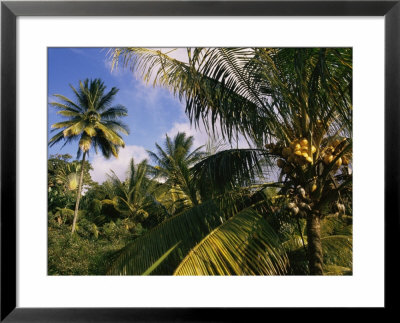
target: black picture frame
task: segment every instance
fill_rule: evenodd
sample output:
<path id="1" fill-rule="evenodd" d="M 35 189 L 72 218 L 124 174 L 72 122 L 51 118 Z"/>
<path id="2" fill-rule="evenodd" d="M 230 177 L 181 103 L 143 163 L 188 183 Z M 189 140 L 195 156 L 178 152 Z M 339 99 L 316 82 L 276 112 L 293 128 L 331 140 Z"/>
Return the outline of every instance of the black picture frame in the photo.
<path id="1" fill-rule="evenodd" d="M 395 237 L 399 237 L 399 185 L 400 175 L 399 171 L 400 71 L 400 0 L 390 1 L 260 1 L 98 1 L 61 2 L 53 1 L 5 1 L 1 3 L 1 286 L 1 321 L 8 322 L 145 322 L 181 322 L 192 321 L 203 322 L 239 321 L 244 314 L 250 321 L 261 315 L 265 315 L 266 308 L 259 309 L 239 308 L 78 308 L 16 308 L 17 293 L 16 288 L 16 166 L 17 162 L 16 149 L 16 20 L 18 16 L 384 16 L 385 20 L 385 186 L 385 310 L 395 309 L 396 299 L 391 293 L 399 284 L 398 274 L 393 273 L 396 267 L 393 259 L 398 257 L 397 243 Z"/>

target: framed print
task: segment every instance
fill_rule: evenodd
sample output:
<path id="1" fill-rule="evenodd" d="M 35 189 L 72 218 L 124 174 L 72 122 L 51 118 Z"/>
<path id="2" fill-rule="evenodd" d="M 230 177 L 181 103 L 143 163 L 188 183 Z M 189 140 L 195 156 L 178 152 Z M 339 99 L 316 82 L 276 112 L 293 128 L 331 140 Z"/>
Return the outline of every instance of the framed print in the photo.
<path id="1" fill-rule="evenodd" d="M 398 155 L 400 2 L 394 1 L 260 1 L 37 1 L 3 1 L 1 7 L 1 321 L 9 322 L 30 321 L 74 322 L 95 321 L 235 321 L 242 315 L 265 315 L 270 308 L 364 308 L 391 309 L 395 304 L 390 292 L 399 280 L 392 272 L 398 230 Z"/>

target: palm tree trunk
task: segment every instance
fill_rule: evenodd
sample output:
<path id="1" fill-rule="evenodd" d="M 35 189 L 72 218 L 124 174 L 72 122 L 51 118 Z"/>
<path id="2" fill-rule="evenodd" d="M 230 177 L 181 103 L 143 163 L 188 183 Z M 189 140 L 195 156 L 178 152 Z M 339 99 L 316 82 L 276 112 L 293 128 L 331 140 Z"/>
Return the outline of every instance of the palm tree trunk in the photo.
<path id="1" fill-rule="evenodd" d="M 80 176 L 78 189 L 77 194 L 75 209 L 74 213 L 74 217 L 72 227 L 72 234 L 73 234 L 75 230 L 78 213 L 79 208 L 79 204 L 81 195 L 83 181 L 84 171 L 84 164 L 86 156 L 86 150 L 83 154 L 83 156 L 81 164 L 81 172 Z"/>
<path id="2" fill-rule="evenodd" d="M 321 240 L 320 233 L 320 218 L 318 214 L 312 213 L 307 217 L 307 232 L 308 250 L 308 254 L 309 270 L 311 275 L 323 275 L 323 267 L 322 269 L 323 261 L 323 257 Z"/>

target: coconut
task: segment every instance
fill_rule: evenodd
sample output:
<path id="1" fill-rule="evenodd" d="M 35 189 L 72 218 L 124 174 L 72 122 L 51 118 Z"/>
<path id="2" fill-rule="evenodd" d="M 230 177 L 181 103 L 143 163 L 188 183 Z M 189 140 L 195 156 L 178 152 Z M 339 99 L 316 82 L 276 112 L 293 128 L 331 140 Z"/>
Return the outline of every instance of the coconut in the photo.
<path id="1" fill-rule="evenodd" d="M 283 157 L 288 157 L 291 153 L 292 152 L 291 148 L 287 147 L 285 147 L 284 149 L 283 147 L 282 153 Z"/>
<path id="2" fill-rule="evenodd" d="M 339 213 L 339 215 L 341 215 L 345 214 L 345 206 L 344 204 L 338 203 L 337 206 Z"/>
<path id="3" fill-rule="evenodd" d="M 308 144 L 308 140 L 304 138 L 302 140 L 301 138 L 300 145 L 303 146 L 307 146 Z"/>
<path id="4" fill-rule="evenodd" d="M 277 161 L 277 165 L 279 168 L 283 168 L 285 164 L 285 161 L 282 159 L 278 159 Z"/>
<path id="5" fill-rule="evenodd" d="M 311 150 L 312 153 L 315 153 L 316 151 L 316 147 L 312 145 Z"/>
<path id="6" fill-rule="evenodd" d="M 347 166 L 349 163 L 349 161 L 347 157 L 345 156 L 343 156 L 342 159 L 342 164 Z"/>
<path id="7" fill-rule="evenodd" d="M 302 156 L 302 152 L 299 150 L 297 150 L 293 153 L 298 156 Z"/>
<path id="8" fill-rule="evenodd" d="M 331 163 L 333 159 L 333 155 L 327 155 L 329 154 L 325 155 L 324 159 L 324 163 L 327 165 Z"/>
<path id="9" fill-rule="evenodd" d="M 302 155 L 303 157 L 307 159 L 309 157 L 307 152 L 303 152 Z"/>
<path id="10" fill-rule="evenodd" d="M 311 192 L 313 192 L 317 189 L 317 185 L 314 183 L 311 188 Z"/>
<path id="11" fill-rule="evenodd" d="M 304 199 L 306 195 L 305 189 L 300 186 L 297 187 L 297 191 Z"/>
<path id="12" fill-rule="evenodd" d="M 328 146 L 330 147 L 327 147 L 326 152 L 329 153 L 334 153 L 332 152 L 336 149 L 332 146 Z"/>
<path id="13" fill-rule="evenodd" d="M 338 158 L 335 164 L 337 166 L 335 167 L 340 167 L 342 164 L 342 158 Z"/>
<path id="14" fill-rule="evenodd" d="M 306 158 L 307 162 L 312 163 L 313 161 L 312 156 L 311 158 L 310 156 Z"/>

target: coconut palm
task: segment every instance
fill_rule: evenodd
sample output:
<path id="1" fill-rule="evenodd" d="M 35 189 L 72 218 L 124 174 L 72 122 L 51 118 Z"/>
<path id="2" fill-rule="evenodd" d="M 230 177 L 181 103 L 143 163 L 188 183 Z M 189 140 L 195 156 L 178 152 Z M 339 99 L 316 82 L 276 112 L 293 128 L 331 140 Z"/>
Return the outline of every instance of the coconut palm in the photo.
<path id="1" fill-rule="evenodd" d="M 121 61 L 148 81 L 153 80 L 154 84 L 167 87 L 186 103 L 186 113 L 193 124 L 201 122 L 212 132 L 218 124 L 223 138 L 231 140 L 239 133 L 253 143 L 255 149 L 233 149 L 220 152 L 203 160 L 195 166 L 194 175 L 197 179 L 223 194 L 245 183 L 262 183 L 265 172 L 279 173 L 279 182 L 283 185 L 279 194 L 286 196 L 286 202 L 281 211 L 306 221 L 307 251 L 309 274 L 323 275 L 323 256 L 320 223 L 323 218 L 335 211 L 338 216 L 342 216 L 351 205 L 352 111 L 352 49 L 345 48 L 187 48 L 188 62 L 179 61 L 159 51 L 142 48 L 118 48 L 113 51 L 114 65 Z M 216 234 L 208 237 L 221 242 L 221 238 Z M 236 253 L 236 261 L 230 261 L 231 268 L 238 259 L 243 259 Z M 239 243 L 230 243 L 229 248 L 239 247 Z M 243 213 L 239 211 L 231 219 Z M 250 217 L 254 213 L 245 211 Z"/>
<path id="2" fill-rule="evenodd" d="M 156 165 L 153 169 L 158 178 L 165 180 L 164 187 L 168 188 L 168 194 L 174 202 L 173 204 L 180 204 L 188 207 L 196 205 L 200 202 L 190 169 L 195 164 L 205 155 L 201 150 L 204 147 L 198 147 L 192 151 L 194 138 L 183 133 L 178 132 L 172 140 L 167 134 L 163 148 L 156 143 L 157 152 L 147 151 Z"/>
<path id="3" fill-rule="evenodd" d="M 125 146 L 121 133 L 128 134 L 128 130 L 127 126 L 120 122 L 119 118 L 127 115 L 127 111 L 125 107 L 121 105 L 111 105 L 119 89 L 114 87 L 108 92 L 106 92 L 106 87 L 100 79 L 86 80 L 79 82 L 79 88 L 77 89 L 71 85 L 71 88 L 75 96 L 75 100 L 70 99 L 62 95 L 58 94 L 54 95 L 61 102 L 51 102 L 50 105 L 58 109 L 58 113 L 68 120 L 52 124 L 52 128 L 61 130 L 54 135 L 49 141 L 49 145 L 52 146 L 59 142 L 64 141 L 64 145 L 79 139 L 79 145 L 77 153 L 77 160 L 83 152 L 78 187 L 72 229 L 72 234 L 75 230 L 82 188 L 84 169 L 85 159 L 91 148 L 93 148 L 97 154 L 98 148 L 107 159 L 112 155 L 117 157 L 119 148 Z"/>

